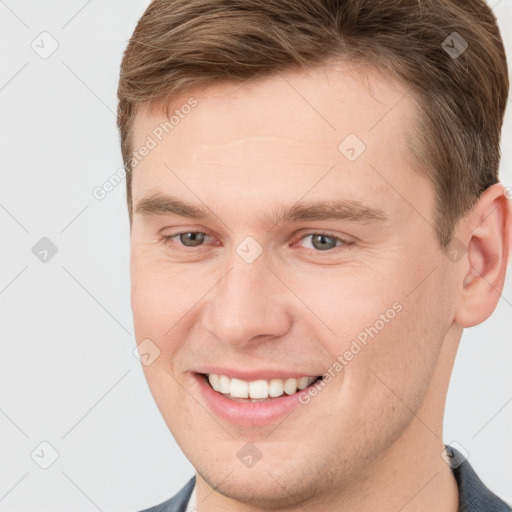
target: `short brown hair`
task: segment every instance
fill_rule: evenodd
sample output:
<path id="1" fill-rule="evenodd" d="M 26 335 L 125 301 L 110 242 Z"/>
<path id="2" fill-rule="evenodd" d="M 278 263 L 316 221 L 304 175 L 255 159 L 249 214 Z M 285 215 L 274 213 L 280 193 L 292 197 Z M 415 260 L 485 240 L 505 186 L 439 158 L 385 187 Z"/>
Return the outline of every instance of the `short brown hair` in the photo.
<path id="1" fill-rule="evenodd" d="M 435 230 L 442 248 L 451 240 L 456 223 L 471 207 L 485 189 L 497 182 L 500 157 L 500 136 L 508 94 L 508 72 L 503 44 L 494 14 L 484 0 L 153 0 L 139 21 L 126 49 L 120 71 L 118 120 L 123 160 L 125 164 L 129 216 L 132 223 L 131 165 L 133 125 L 139 106 L 166 106 L 179 94 L 189 89 L 223 81 L 242 82 L 251 78 L 271 76 L 282 71 L 312 67 L 335 57 L 361 60 L 392 73 L 406 83 L 413 92 L 419 108 L 418 123 L 422 136 L 414 145 L 413 150 L 424 168 L 436 194 Z M 462 51 L 460 56 L 449 48 Z"/>

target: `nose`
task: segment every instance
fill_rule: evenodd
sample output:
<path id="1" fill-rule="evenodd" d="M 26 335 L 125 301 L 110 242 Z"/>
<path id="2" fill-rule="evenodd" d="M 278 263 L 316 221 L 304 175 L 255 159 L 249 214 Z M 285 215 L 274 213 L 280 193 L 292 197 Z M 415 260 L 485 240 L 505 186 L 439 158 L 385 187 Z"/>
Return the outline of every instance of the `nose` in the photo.
<path id="1" fill-rule="evenodd" d="M 290 329 L 292 322 L 292 316 L 287 307 L 291 297 L 286 297 L 286 288 L 276 276 L 274 269 L 270 270 L 267 266 L 267 259 L 261 256 L 254 262 L 248 263 L 235 254 L 231 265 L 220 281 L 211 292 L 210 299 L 203 312 L 203 327 L 226 344 L 233 347 L 242 348 L 249 344 L 282 336 Z"/>

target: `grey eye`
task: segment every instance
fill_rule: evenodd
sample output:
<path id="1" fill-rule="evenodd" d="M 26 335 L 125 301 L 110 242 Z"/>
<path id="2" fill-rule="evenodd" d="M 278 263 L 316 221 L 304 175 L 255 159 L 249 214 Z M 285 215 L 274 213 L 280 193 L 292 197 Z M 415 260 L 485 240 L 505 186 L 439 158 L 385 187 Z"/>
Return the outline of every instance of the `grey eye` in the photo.
<path id="1" fill-rule="evenodd" d="M 185 232 L 179 234 L 179 239 L 182 244 L 186 246 L 191 247 L 199 245 L 205 240 L 206 233 L 198 232 Z"/>
<path id="2" fill-rule="evenodd" d="M 324 234 L 311 234 L 304 238 L 311 237 L 311 244 L 313 248 L 322 251 L 332 249 L 336 247 L 337 245 L 338 238 Z"/>

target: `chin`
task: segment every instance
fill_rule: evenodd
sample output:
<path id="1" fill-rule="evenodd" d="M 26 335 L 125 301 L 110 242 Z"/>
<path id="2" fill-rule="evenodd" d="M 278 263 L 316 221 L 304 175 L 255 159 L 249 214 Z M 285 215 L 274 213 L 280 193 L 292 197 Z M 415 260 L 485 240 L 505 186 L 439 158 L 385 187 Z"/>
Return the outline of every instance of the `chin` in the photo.
<path id="1" fill-rule="evenodd" d="M 284 508 L 296 505 L 298 501 L 302 501 L 311 496 L 318 495 L 318 489 L 306 484 L 303 477 L 301 480 L 285 478 L 283 474 L 273 474 L 261 468 L 257 473 L 255 467 L 251 470 L 235 470 L 219 478 L 219 473 L 215 472 L 215 477 L 211 479 L 212 471 L 198 472 L 205 481 L 220 494 L 228 498 L 263 509 L 269 509 Z"/>
<path id="2" fill-rule="evenodd" d="M 272 443 L 265 448 L 261 447 L 264 453 L 261 459 L 252 467 L 246 467 L 235 457 L 230 461 L 219 459 L 218 453 L 226 453 L 226 449 L 217 451 L 213 454 L 207 454 L 198 445 L 196 455 L 189 457 L 199 476 L 207 483 L 209 487 L 225 497 L 263 509 L 271 509 L 291 507 L 296 507 L 298 502 L 305 503 L 322 495 L 328 493 L 331 488 L 340 486 L 340 469 L 346 472 L 347 468 L 318 459 L 307 457 L 303 454 L 296 457 L 285 457 L 275 452 L 272 457 Z M 238 451 L 240 443 L 235 443 Z"/>

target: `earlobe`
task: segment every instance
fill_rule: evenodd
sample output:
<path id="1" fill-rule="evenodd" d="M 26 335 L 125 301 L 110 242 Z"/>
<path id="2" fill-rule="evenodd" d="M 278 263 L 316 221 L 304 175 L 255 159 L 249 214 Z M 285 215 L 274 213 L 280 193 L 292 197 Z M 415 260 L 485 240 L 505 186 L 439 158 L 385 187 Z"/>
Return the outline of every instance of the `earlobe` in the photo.
<path id="1" fill-rule="evenodd" d="M 482 194 L 472 210 L 468 213 L 461 229 L 461 235 L 467 246 L 467 252 L 464 257 L 466 271 L 462 279 L 460 301 L 457 307 L 454 321 L 462 327 L 469 327 L 480 324 L 491 315 L 497 304 L 503 289 L 510 252 L 512 233 L 512 214 L 511 201 L 507 199 L 503 185 L 499 183 L 490 187 Z"/>

